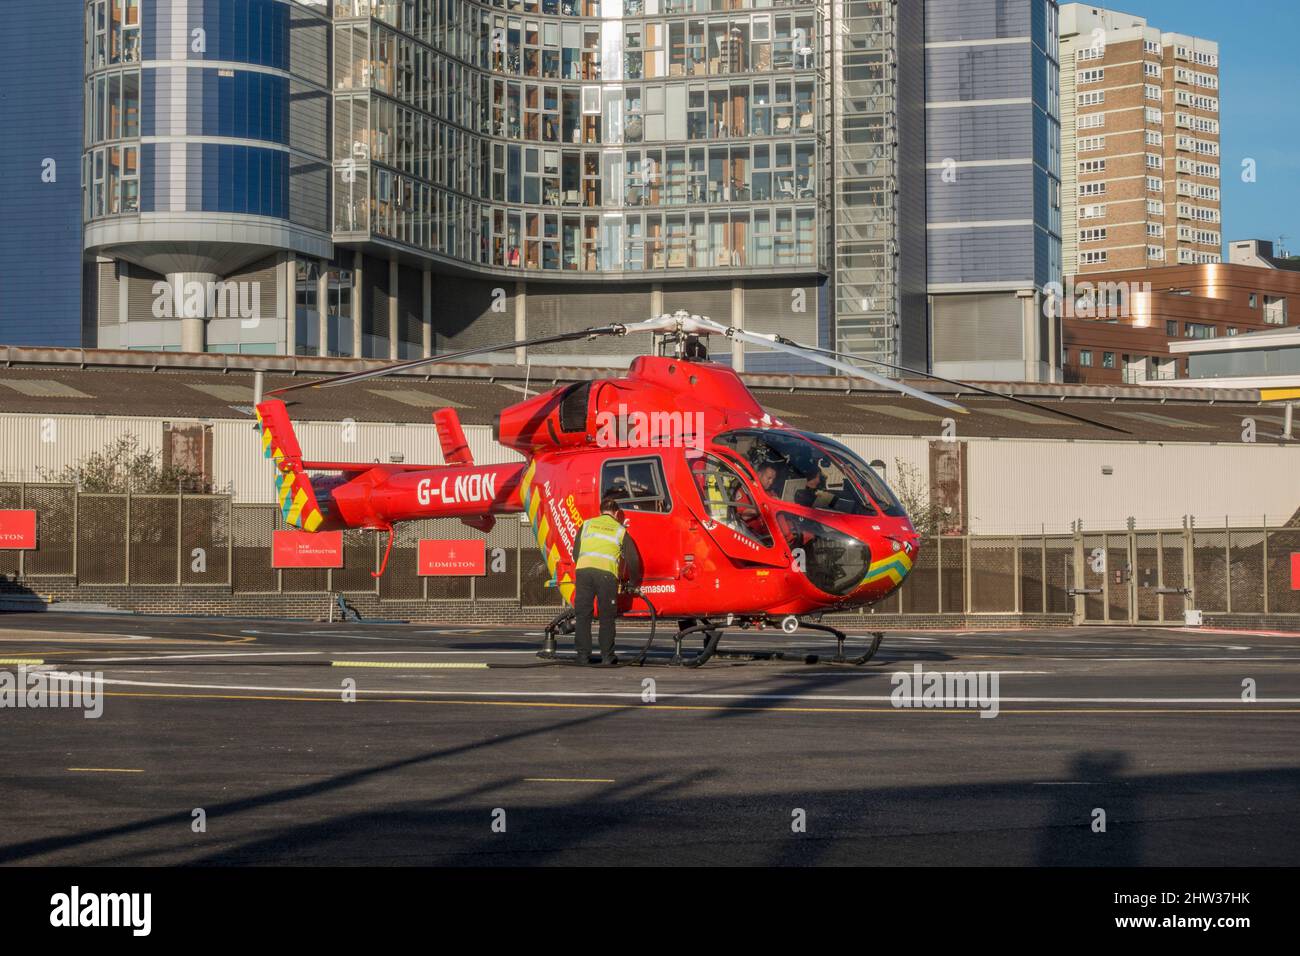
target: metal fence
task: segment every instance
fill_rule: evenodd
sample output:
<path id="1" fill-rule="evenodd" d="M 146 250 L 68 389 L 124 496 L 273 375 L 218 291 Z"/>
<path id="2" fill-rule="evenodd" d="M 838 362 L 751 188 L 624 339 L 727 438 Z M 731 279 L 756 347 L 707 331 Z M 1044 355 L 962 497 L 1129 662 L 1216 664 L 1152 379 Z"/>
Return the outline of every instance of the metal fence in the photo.
<path id="1" fill-rule="evenodd" d="M 230 497 L 217 495 L 138 495 L 77 492 L 71 485 L 0 484 L 0 509 L 27 508 L 38 511 L 39 547 L 33 551 L 0 551 L 0 574 L 17 579 L 70 578 L 80 585 L 215 587 L 241 594 L 373 594 L 382 602 L 499 602 L 528 607 L 557 606 L 560 602 L 530 528 L 515 517 L 503 517 L 486 537 L 488 574 L 478 577 L 428 577 L 417 574 L 418 540 L 478 535 L 455 519 L 429 519 L 400 525 L 385 575 L 376 579 L 384 536 L 360 531 L 344 532 L 344 561 L 341 569 L 273 569 L 272 532 L 285 527 L 275 506 L 234 504 Z M 1183 623 L 1185 610 L 1246 615 L 1300 615 L 1300 590 L 1292 589 L 1292 556 L 1300 553 L 1300 528 L 1251 527 L 1203 529 L 1189 526 L 1175 529 L 1078 530 L 1071 534 L 938 537 L 925 541 L 904 588 L 874 609 L 879 615 L 1069 615 L 1078 623 Z"/>

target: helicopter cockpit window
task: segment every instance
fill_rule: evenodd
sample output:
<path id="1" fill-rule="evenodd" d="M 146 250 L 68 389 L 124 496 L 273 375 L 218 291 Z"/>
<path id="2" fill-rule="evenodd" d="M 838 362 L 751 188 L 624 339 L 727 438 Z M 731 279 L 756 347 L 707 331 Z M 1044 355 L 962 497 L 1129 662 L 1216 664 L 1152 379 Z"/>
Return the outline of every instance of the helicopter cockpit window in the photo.
<path id="1" fill-rule="evenodd" d="M 708 518 L 752 539 L 765 547 L 772 546 L 772 536 L 749 488 L 736 472 L 717 458 L 707 455 L 696 459 L 692 464 L 692 475 Z"/>
<path id="2" fill-rule="evenodd" d="M 826 448 L 845 469 L 853 474 L 858 481 L 874 499 L 884 514 L 893 517 L 906 517 L 906 511 L 880 474 L 846 446 L 824 436 L 810 436 Z"/>
<path id="3" fill-rule="evenodd" d="M 624 510 L 660 513 L 668 513 L 671 509 L 671 503 L 660 458 L 641 458 L 606 461 L 602 467 L 600 487 L 602 496 L 611 492 L 622 497 L 621 506 Z"/>
<path id="4" fill-rule="evenodd" d="M 726 433 L 717 439 L 720 444 L 730 447 L 751 464 L 764 491 L 776 499 L 816 509 L 854 515 L 874 515 L 878 513 L 873 503 L 848 476 L 841 460 L 803 437 L 787 432 L 756 430 Z"/>

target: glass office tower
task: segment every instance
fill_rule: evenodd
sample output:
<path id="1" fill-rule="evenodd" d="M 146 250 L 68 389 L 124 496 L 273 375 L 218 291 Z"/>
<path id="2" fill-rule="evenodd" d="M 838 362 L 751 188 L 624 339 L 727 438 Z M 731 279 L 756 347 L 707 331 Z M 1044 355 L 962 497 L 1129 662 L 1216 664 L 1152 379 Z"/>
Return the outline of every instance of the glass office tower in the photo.
<path id="1" fill-rule="evenodd" d="M 926 65 L 928 270 L 935 372 L 961 378 L 1044 382 L 1059 376 L 1059 321 L 1044 316 L 1043 288 L 1062 279 L 1061 142 L 1057 3 L 1052 0 L 926 0 Z"/>
<path id="2" fill-rule="evenodd" d="M 329 23 L 323 5 L 261 0 L 90 0 L 85 5 L 85 111 L 83 189 L 86 249 L 95 255 L 97 343 L 102 347 L 260 352 L 284 351 L 286 321 L 292 310 L 286 289 L 297 256 L 328 257 L 332 252 L 327 215 L 329 172 L 327 155 Z"/>
<path id="3" fill-rule="evenodd" d="M 96 0 L 87 2 L 86 248 L 98 257 L 99 344 L 403 358 L 684 309 L 727 323 L 882 357 L 925 361 L 922 9 L 878 0 Z M 156 316 L 159 280 L 188 286 L 239 282 L 255 286 L 265 321 L 251 331 L 244 316 Z M 525 356 L 533 361 L 620 362 L 650 342 L 601 342 L 599 354 L 540 348 Z M 752 370 L 809 368 L 789 359 L 735 347 L 719 357 Z"/>
<path id="4" fill-rule="evenodd" d="M 738 2 L 713 15 L 701 0 L 518 0 L 512 3 L 341 1 L 335 5 L 335 233 L 340 239 L 372 236 L 504 275 L 572 276 L 621 274 L 704 276 L 719 268 L 767 274 L 816 270 L 822 263 L 817 239 L 820 97 L 823 19 L 813 3 L 753 9 Z"/>
<path id="5" fill-rule="evenodd" d="M 82 267 L 80 193 L 80 158 L 82 150 L 82 11 L 77 3 L 8 3 L 4 5 L 3 55 L 0 60 L 0 121 L 7 133 L 0 155 L 0 204 L 6 212 L 5 228 L 0 231 L 0 344 L 79 347 L 83 340 Z"/>

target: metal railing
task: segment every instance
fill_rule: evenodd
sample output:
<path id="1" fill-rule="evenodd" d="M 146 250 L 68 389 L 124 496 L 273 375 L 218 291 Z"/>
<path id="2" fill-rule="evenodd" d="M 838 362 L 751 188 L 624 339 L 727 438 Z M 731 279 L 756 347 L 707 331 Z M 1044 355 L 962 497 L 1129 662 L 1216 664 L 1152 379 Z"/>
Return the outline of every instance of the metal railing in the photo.
<path id="1" fill-rule="evenodd" d="M 0 550 L 0 576 L 33 584 L 45 579 L 70 579 L 75 585 L 214 588 L 235 594 L 373 594 L 380 602 L 487 602 L 526 607 L 558 606 L 560 600 L 530 528 L 514 516 L 501 518 L 486 536 L 487 574 L 477 577 L 431 577 L 417 574 L 418 541 L 479 536 L 456 519 L 428 519 L 399 525 L 386 573 L 376 579 L 384 536 L 351 529 L 343 534 L 343 567 L 336 569 L 277 569 L 272 566 L 272 535 L 285 527 L 275 506 L 236 504 L 226 495 L 88 493 L 65 484 L 0 484 L 0 509 L 35 509 L 39 517 L 37 550 Z M 1258 526 L 1195 528 L 1189 520 L 1183 527 L 1014 535 L 942 535 L 924 540 L 906 584 L 869 613 L 909 616 L 1066 615 L 1078 623 L 1183 623 L 1185 610 L 1198 609 L 1208 614 L 1300 616 L 1300 590 L 1293 589 L 1292 566 L 1300 552 L 1300 527 Z"/>

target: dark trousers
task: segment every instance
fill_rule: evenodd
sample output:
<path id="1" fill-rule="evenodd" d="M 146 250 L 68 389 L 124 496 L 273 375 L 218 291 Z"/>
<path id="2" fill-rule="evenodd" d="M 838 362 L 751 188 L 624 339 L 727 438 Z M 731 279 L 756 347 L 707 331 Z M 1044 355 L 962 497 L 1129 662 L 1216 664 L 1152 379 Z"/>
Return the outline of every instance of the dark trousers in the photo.
<path id="1" fill-rule="evenodd" d="M 576 614 L 575 646 L 579 663 L 589 663 L 592 647 L 591 628 L 593 612 L 593 601 L 598 605 L 599 621 L 599 644 L 602 662 L 609 662 L 614 654 L 618 583 L 618 579 L 611 573 L 591 568 L 582 568 L 577 571 L 574 603 Z"/>

